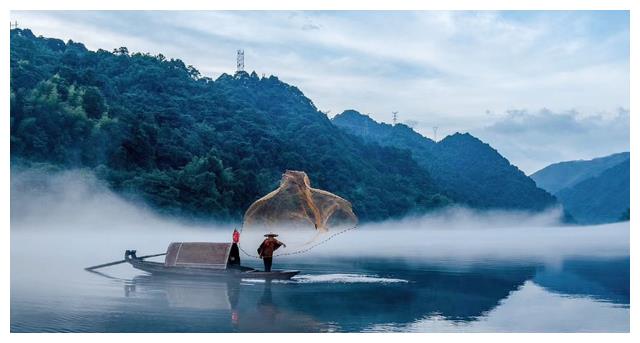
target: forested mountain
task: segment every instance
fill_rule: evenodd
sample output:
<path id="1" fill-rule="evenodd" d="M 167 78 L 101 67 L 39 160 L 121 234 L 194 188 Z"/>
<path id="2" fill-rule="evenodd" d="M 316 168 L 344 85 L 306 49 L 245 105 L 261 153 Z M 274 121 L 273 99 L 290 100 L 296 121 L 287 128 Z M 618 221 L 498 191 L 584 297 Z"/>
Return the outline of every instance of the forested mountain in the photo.
<path id="1" fill-rule="evenodd" d="M 252 202 L 276 187 L 283 172 L 288 169 L 302 170 L 307 172 L 314 187 L 325 189 L 350 200 L 361 220 L 379 220 L 424 211 L 447 204 L 451 200 L 441 194 L 428 173 L 415 162 L 407 151 L 365 142 L 339 129 L 298 90 L 273 76 L 265 78 L 243 72 L 221 76 L 216 80 L 201 76 L 197 70 L 178 59 L 167 59 L 163 56 L 129 52 L 123 47 L 110 52 L 105 50 L 89 51 L 81 43 L 34 36 L 29 29 L 15 29 L 11 31 L 10 68 L 11 109 L 10 120 L 12 165 L 37 163 L 67 168 L 90 168 L 120 194 L 141 198 L 163 212 L 187 216 L 224 219 L 239 219 Z"/>
<path id="2" fill-rule="evenodd" d="M 601 174 L 606 170 L 630 158 L 629 152 L 622 152 L 603 157 L 587 160 L 568 161 L 552 164 L 530 175 L 539 187 L 544 189 L 553 194 L 561 190 L 572 186 L 591 177 L 595 177 Z"/>
<path id="3" fill-rule="evenodd" d="M 369 142 L 374 142 L 384 146 L 390 146 L 410 151 L 414 159 L 429 172 L 444 194 L 458 203 L 462 203 L 477 208 L 517 209 L 528 210 L 542 210 L 557 203 L 555 198 L 542 189 L 536 187 L 534 182 L 516 167 L 512 165 L 492 147 L 467 133 L 463 134 L 457 133 L 447 137 L 437 143 L 421 135 L 404 124 L 391 125 L 377 122 L 367 116 L 351 109 L 334 117 L 332 122 L 347 132 L 358 136 Z"/>
<path id="4" fill-rule="evenodd" d="M 535 173 L 531 177 L 542 187 L 548 187 L 565 207 L 573 216 L 578 223 L 587 224 L 597 224 L 629 219 L 630 197 L 630 156 L 628 152 L 624 152 L 587 161 L 569 161 L 551 165 Z"/>
<path id="5" fill-rule="evenodd" d="M 421 135 L 405 124 L 400 123 L 393 125 L 382 123 L 378 123 L 368 116 L 360 113 L 354 110 L 347 110 L 335 116 L 332 120 L 333 123 L 347 132 L 376 143 L 382 145 L 398 147 L 404 149 L 411 147 L 413 154 L 419 158 L 431 158 L 431 150 L 436 144 L 434 141 Z"/>

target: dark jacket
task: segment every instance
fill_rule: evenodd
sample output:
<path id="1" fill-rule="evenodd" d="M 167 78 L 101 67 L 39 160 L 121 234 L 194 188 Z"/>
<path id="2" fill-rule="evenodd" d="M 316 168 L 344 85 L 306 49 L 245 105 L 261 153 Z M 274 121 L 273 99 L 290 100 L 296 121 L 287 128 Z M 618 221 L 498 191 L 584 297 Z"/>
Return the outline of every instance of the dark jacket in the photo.
<path id="1" fill-rule="evenodd" d="M 283 243 L 272 237 L 269 237 L 265 239 L 257 250 L 261 258 L 262 257 L 266 257 L 268 258 L 273 256 L 273 252 L 279 248 Z"/>
<path id="2" fill-rule="evenodd" d="M 240 254 L 238 245 L 236 243 L 232 243 L 228 259 L 228 265 L 240 265 Z"/>

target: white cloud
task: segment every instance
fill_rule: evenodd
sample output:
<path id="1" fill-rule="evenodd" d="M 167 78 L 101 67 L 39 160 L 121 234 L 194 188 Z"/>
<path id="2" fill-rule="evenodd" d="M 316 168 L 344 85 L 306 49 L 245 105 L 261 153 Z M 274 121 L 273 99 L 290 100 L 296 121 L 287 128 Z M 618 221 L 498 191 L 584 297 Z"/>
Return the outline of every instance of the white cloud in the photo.
<path id="1" fill-rule="evenodd" d="M 501 116 L 491 125 L 473 132 L 482 139 L 488 142 L 511 161 L 518 161 L 518 167 L 528 174 L 532 173 L 552 163 L 575 159 L 587 159 L 623 151 L 630 151 L 629 111 L 624 109 L 611 113 L 604 113 L 588 116 L 575 111 L 570 111 L 559 113 L 544 109 L 537 112 L 519 111 L 510 111 Z"/>

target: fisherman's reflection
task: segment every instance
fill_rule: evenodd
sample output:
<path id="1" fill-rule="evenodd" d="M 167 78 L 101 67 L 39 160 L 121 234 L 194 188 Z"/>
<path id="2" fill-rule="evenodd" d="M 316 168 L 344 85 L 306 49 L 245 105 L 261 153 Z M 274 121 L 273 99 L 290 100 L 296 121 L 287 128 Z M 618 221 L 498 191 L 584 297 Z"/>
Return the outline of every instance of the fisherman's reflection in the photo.
<path id="1" fill-rule="evenodd" d="M 268 279 L 265 282 L 262 296 L 261 296 L 257 305 L 257 309 L 259 313 L 264 319 L 264 323 L 268 326 L 270 326 L 275 323 L 279 312 L 277 306 L 273 303 L 272 288 L 272 281 Z"/>

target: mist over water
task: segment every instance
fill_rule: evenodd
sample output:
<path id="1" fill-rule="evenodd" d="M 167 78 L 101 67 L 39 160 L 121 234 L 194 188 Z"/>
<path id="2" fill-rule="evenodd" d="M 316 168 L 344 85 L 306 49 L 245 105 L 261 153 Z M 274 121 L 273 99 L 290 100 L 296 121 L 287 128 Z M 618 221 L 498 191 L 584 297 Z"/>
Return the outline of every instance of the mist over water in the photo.
<path id="1" fill-rule="evenodd" d="M 364 225 L 323 242 L 329 235 L 319 238 L 320 245 L 303 254 L 276 257 L 274 268 L 300 269 L 302 273 L 291 281 L 266 285 L 256 280 L 246 280 L 238 285 L 158 280 L 124 264 L 101 270 L 114 280 L 83 271 L 83 267 L 121 259 L 126 249 L 137 249 L 139 255 L 164 252 L 171 241 L 230 241 L 233 224 L 191 223 L 161 216 L 143 204 L 125 200 L 112 192 L 88 171 L 47 172 L 23 170 L 11 172 L 11 331 L 380 331 L 535 331 L 628 331 L 629 265 L 629 222 L 595 226 L 561 225 L 559 209 L 540 214 L 504 212 L 483 212 L 454 208 L 424 216 Z M 543 320 L 542 312 L 550 310 L 562 301 L 567 327 Z M 143 324 L 139 318 L 127 322 L 98 320 L 98 315 L 115 316 L 125 312 L 157 319 Z M 226 306 L 208 308 L 214 318 L 205 323 L 197 320 L 203 313 L 188 304 L 201 304 L 205 299 Z M 243 233 L 240 245 L 252 254 L 261 236 L 254 233 Z M 272 318 L 268 326 L 252 326 L 232 318 L 251 318 Z M 326 294 L 350 298 L 342 304 L 313 298 L 313 294 Z M 261 268 L 261 261 L 241 255 L 243 265 Z M 359 301 L 361 295 L 380 302 L 370 310 Z M 522 316 L 522 325 L 503 322 L 514 313 Z M 527 302 L 537 302 L 546 308 L 526 313 Z M 189 309 L 168 317 L 166 309 L 176 307 Z M 404 294 L 404 309 L 395 307 L 397 294 Z M 591 310 L 589 322 L 582 320 L 579 308 Z M 289 245 L 277 253 L 295 252 L 298 247 Z M 284 233 L 278 238 L 285 242 L 297 239 Z M 349 316 L 354 308 L 362 308 L 359 317 Z M 373 316 L 384 308 L 388 316 Z M 278 314 L 259 312 L 275 308 Z M 96 315 L 87 319 L 87 310 Z M 335 310 L 321 309 L 332 305 Z"/>
<path id="2" fill-rule="evenodd" d="M 322 256 L 357 256 L 420 257 L 464 259 L 485 257 L 510 259 L 521 258 L 559 259 L 572 256 L 625 256 L 629 254 L 629 227 L 627 222 L 594 226 L 577 226 L 560 224 L 561 211 L 556 209 L 540 214 L 497 211 L 478 212 L 462 208 L 454 208 L 424 216 L 363 225 L 324 242 L 333 232 L 321 236 L 315 241 L 323 244 L 295 258 Z M 53 236 L 72 234 L 90 240 L 126 239 L 125 246 L 129 247 L 133 244 L 142 248 L 163 251 L 170 241 L 229 241 L 233 229 L 241 224 L 194 224 L 160 216 L 144 205 L 128 202 L 110 191 L 90 173 L 83 171 L 70 171 L 47 175 L 40 172 L 25 172 L 12 174 L 11 193 L 11 233 Z M 263 239 L 261 232 L 254 237 L 245 232 L 241 239 L 246 248 L 256 245 Z M 295 241 L 291 233 L 281 233 L 279 239 L 286 242 L 288 237 Z M 255 244 L 244 243 L 254 239 Z M 296 250 L 294 245 L 288 250 Z"/>

